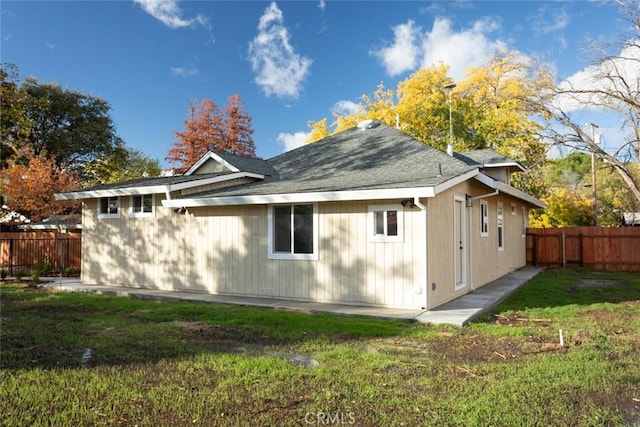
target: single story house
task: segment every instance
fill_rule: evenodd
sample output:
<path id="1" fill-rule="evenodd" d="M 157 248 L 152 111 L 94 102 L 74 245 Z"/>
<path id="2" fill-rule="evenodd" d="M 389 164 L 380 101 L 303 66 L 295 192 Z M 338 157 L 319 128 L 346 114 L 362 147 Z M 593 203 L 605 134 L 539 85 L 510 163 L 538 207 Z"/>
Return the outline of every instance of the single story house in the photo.
<path id="1" fill-rule="evenodd" d="M 245 158 L 224 153 L 209 152 L 182 175 L 141 179 L 57 194 L 57 200 L 79 199 L 83 200 L 83 251 L 81 280 L 85 283 L 335 303 L 406 308 L 433 308 L 525 265 L 525 234 L 528 210 L 545 206 L 538 200 L 510 186 L 510 175 L 524 169 L 516 162 L 488 150 L 449 155 L 420 142 L 394 128 L 375 121 L 363 121 L 358 126 L 267 160 Z"/>

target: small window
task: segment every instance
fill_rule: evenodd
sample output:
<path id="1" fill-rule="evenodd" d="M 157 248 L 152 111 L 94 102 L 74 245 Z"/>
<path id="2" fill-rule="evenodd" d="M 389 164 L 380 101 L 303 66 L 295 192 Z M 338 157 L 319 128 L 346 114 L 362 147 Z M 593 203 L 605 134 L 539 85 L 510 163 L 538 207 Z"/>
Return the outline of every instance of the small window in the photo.
<path id="1" fill-rule="evenodd" d="M 318 233 L 316 207 L 312 204 L 301 204 L 297 205 L 284 205 L 270 206 L 268 222 L 269 246 L 269 259 L 317 259 L 317 251 Z"/>
<path id="2" fill-rule="evenodd" d="M 480 205 L 480 237 L 487 237 L 489 234 L 489 223 L 488 206 L 488 202 L 484 200 L 481 200 Z"/>
<path id="3" fill-rule="evenodd" d="M 130 216 L 135 217 L 148 217 L 153 216 L 154 212 L 154 198 L 152 194 L 146 194 L 144 195 L 137 195 L 131 196 L 131 201 Z"/>
<path id="4" fill-rule="evenodd" d="M 373 206 L 369 207 L 369 240 L 376 242 L 403 242 L 403 213 L 401 205 L 381 205 L 379 206 Z"/>
<path id="5" fill-rule="evenodd" d="M 500 202 L 498 202 L 497 207 L 497 235 L 498 251 L 504 251 L 504 237 L 503 235 L 504 227 L 503 220 L 504 222 L 503 208 L 503 204 Z"/>
<path id="6" fill-rule="evenodd" d="M 118 197 L 104 197 L 99 199 L 99 218 L 116 218 L 120 216 L 120 201 Z"/>

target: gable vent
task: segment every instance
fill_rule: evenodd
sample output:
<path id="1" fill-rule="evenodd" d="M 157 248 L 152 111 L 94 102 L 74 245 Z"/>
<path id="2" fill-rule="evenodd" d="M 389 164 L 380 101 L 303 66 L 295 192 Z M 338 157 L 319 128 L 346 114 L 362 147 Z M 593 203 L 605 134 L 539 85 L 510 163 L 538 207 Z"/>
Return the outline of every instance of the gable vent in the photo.
<path id="1" fill-rule="evenodd" d="M 377 120 L 373 120 L 369 119 L 370 120 L 365 120 L 361 121 L 357 124 L 357 128 L 361 130 L 371 129 L 376 127 L 380 125 L 381 124 Z"/>

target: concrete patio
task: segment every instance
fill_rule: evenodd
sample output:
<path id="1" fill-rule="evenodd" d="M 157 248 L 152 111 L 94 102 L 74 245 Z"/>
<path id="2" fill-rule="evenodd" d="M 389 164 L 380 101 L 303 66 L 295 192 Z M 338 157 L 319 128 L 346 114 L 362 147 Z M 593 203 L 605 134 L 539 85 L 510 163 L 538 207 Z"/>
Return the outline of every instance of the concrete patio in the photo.
<path id="1" fill-rule="evenodd" d="M 135 298 L 163 300 L 176 300 L 263 307 L 306 312 L 322 312 L 340 315 L 365 316 L 395 319 L 414 320 L 422 323 L 464 325 L 483 314 L 494 307 L 516 290 L 545 269 L 540 267 L 524 267 L 498 279 L 480 288 L 431 310 L 400 309 L 380 307 L 284 300 L 280 299 L 210 294 L 179 291 L 171 291 L 113 286 L 82 284 L 78 278 L 48 278 L 49 282 L 46 286 L 60 291 L 83 292 L 134 297 Z"/>

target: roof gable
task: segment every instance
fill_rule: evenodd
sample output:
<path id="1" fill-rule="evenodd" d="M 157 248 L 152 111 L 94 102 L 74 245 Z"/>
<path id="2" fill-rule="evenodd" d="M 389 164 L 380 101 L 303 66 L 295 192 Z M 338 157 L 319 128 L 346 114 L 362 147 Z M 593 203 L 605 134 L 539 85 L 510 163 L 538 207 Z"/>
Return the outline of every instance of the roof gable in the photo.
<path id="1" fill-rule="evenodd" d="M 268 162 L 264 160 L 255 158 L 250 158 L 222 152 L 217 152 L 209 151 L 204 155 L 183 174 L 187 176 L 208 173 L 241 172 L 250 172 L 265 175 L 272 175 L 276 173 L 270 166 Z"/>

